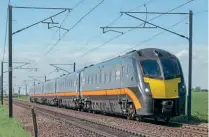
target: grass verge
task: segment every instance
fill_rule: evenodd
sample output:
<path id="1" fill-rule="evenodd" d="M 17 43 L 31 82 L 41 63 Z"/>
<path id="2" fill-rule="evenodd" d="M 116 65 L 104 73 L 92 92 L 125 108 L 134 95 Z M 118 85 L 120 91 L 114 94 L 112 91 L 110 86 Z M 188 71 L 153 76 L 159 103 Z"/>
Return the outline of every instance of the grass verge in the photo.
<path id="1" fill-rule="evenodd" d="M 192 92 L 192 115 L 190 124 L 191 123 L 208 123 L 208 93 L 206 92 Z M 185 116 L 178 116 L 180 117 L 173 118 L 172 121 L 179 122 L 187 122 L 187 117 Z"/>
<path id="2" fill-rule="evenodd" d="M 29 133 L 30 132 L 25 131 L 22 127 L 18 122 L 18 121 L 13 118 L 9 119 L 8 116 L 8 112 L 6 108 L 0 105 L 0 137 L 31 137 Z"/>
<path id="3" fill-rule="evenodd" d="M 20 95 L 20 96 L 14 98 L 19 100 L 28 101 L 29 100 L 29 96 L 24 95 Z"/>

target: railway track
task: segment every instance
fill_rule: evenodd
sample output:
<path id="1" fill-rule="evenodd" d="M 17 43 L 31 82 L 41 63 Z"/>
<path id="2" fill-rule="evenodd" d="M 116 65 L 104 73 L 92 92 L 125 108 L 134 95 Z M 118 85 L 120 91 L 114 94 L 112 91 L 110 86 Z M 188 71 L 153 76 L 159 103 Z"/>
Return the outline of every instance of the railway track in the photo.
<path id="1" fill-rule="evenodd" d="M 124 127 L 119 124 L 117 126 L 113 124 L 110 123 L 112 122 L 103 122 L 99 121 L 101 115 L 97 115 L 93 114 L 95 120 L 87 118 L 81 117 L 75 114 L 77 116 L 71 116 L 58 112 L 56 112 L 50 109 L 44 110 L 46 115 L 51 114 L 56 115 L 57 119 L 63 118 L 63 120 L 71 118 L 69 119 L 73 119 L 74 122 L 81 125 L 87 125 L 87 127 L 91 127 L 93 131 L 96 128 L 98 132 L 102 130 L 104 133 L 103 137 L 104 136 L 111 136 L 109 135 L 116 136 L 146 136 L 177 136 L 175 137 L 183 136 L 194 137 L 192 136 L 199 137 L 204 137 L 208 136 L 208 131 L 207 127 L 193 126 L 193 125 L 177 123 L 170 123 L 172 122 L 167 123 L 160 121 L 159 120 L 159 123 L 136 122 L 138 121 L 127 120 L 116 118 L 114 119 L 118 119 L 114 122 L 116 123 L 120 123 L 122 121 L 129 126 Z M 32 106 L 27 103 L 29 102 L 15 101 L 15 104 L 22 105 L 23 105 L 27 104 L 29 108 L 30 106 Z M 36 110 L 41 112 L 43 108 L 42 107 L 44 106 L 33 104 L 36 106 Z M 87 116 L 88 117 L 92 115 L 91 113 L 86 113 Z M 159 132 L 158 133 L 153 131 L 151 130 L 155 130 Z M 79 112 L 75 111 L 78 113 L 84 113 L 86 112 Z M 98 134 L 97 132 L 97 134 L 101 136 L 103 133 Z M 65 109 L 63 109 L 63 111 L 68 111 Z M 148 130 L 143 130 L 143 129 L 147 129 Z M 82 129 L 86 129 L 85 127 Z M 109 133 L 110 135 L 106 134 Z M 54 108 L 56 107 L 51 107 Z"/>
<path id="2" fill-rule="evenodd" d="M 192 135 L 200 134 L 201 135 L 207 136 L 208 134 L 208 127 L 206 127 L 194 125 L 182 123 L 173 122 L 157 121 L 157 122 L 152 120 L 152 121 L 153 122 L 149 123 L 144 122 L 143 124 L 149 124 L 147 125 L 153 124 L 158 125 L 161 127 L 156 127 L 159 128 L 165 128 L 163 127 L 162 126 L 166 126 L 166 128 L 169 128 L 168 130 L 170 130 L 171 127 L 171 131 L 172 130 L 173 130 L 172 128 L 176 128 L 182 131 L 182 132 L 186 132 Z"/>
<path id="3" fill-rule="evenodd" d="M 109 125 L 99 122 L 91 120 L 86 119 L 79 117 L 72 116 L 54 111 L 49 109 L 42 108 L 42 107 L 37 105 L 35 106 L 34 106 L 36 113 L 39 113 L 45 116 L 47 116 L 55 118 L 55 119 L 63 121 L 69 124 L 71 124 L 75 126 L 91 132 L 99 136 L 110 137 L 160 137 L 158 135 L 142 132 L 137 132 L 133 130 L 124 129 L 124 128 L 117 126 L 119 127 Z M 24 103 L 20 101 L 14 101 L 14 104 L 25 108 L 28 109 L 30 109 L 32 105 L 25 102 Z"/>

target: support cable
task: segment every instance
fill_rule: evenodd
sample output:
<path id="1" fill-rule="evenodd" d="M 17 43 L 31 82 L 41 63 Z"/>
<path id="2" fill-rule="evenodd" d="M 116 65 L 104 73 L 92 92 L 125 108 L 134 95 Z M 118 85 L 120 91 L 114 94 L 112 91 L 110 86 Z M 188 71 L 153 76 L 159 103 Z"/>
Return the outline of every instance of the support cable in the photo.
<path id="1" fill-rule="evenodd" d="M 144 4 L 136 7 L 128 11 L 133 11 L 142 7 L 145 5 L 147 5 L 155 1 L 156 0 L 150 0 L 148 1 Z"/>
<path id="2" fill-rule="evenodd" d="M 136 28 L 133 28 L 128 30 L 122 34 L 115 37 L 105 42 L 97 47 L 96 47 L 93 49 L 88 51 L 82 55 L 80 56 L 83 57 L 94 51 L 99 48 L 116 39 L 116 38 L 120 38 L 119 37 L 126 34 L 131 31 L 135 29 Z M 169 10 L 163 14 L 161 14 L 157 16 L 156 15 L 153 19 L 152 17 L 150 20 L 147 21 L 151 21 L 160 17 L 167 14 L 168 13 L 173 11 L 186 5 L 196 0 L 191 0 L 178 6 L 170 10 Z M 142 25 L 144 25 L 144 23 L 142 23 L 137 26 L 135 27 L 138 27 Z"/>
<path id="3" fill-rule="evenodd" d="M 62 26 L 67 19 L 69 15 L 70 12 L 68 12 L 60 24 L 60 27 L 62 27 Z M 86 0 L 82 0 L 79 2 L 73 7 L 71 12 L 81 4 Z M 52 41 L 56 35 L 59 30 L 58 28 L 53 35 L 52 34 L 51 41 Z M 37 64 L 41 59 L 40 57 L 37 62 L 33 65 L 33 67 L 37 65 Z M 59 35 L 59 40 L 61 38 Z M 47 44 L 50 45 L 52 44 Z M 28 70 L 28 72 L 29 72 L 29 71 Z"/>
<path id="4" fill-rule="evenodd" d="M 137 47 L 143 44 L 144 43 L 148 42 L 152 40 L 158 36 L 164 33 L 166 31 L 162 31 L 158 33 L 148 38 L 149 39 L 144 40 L 138 44 L 136 44 L 136 45 L 121 52 L 112 56 L 110 56 L 102 60 L 103 61 L 105 61 L 113 58 L 125 53 L 126 52 L 132 50 Z M 170 29 L 178 25 L 187 19 L 189 18 L 187 17 L 184 18 L 178 22 L 167 28 L 168 29 Z M 192 15 L 198 15 L 202 13 L 209 12 L 206 10 L 198 12 L 197 12 Z"/>
<path id="5" fill-rule="evenodd" d="M 161 31 L 158 33 L 152 36 L 147 39 L 140 42 L 140 43 L 133 46 L 132 47 L 125 50 L 115 55 L 105 58 L 103 61 L 111 59 L 122 54 L 123 54 L 128 51 L 132 50 L 137 47 L 142 45 L 143 44 L 152 40 L 160 35 L 161 35 L 167 31 L 161 30 L 163 31 Z M 166 29 L 170 29 L 178 25 L 187 19 L 189 18 L 187 17 L 185 18 L 184 18 L 171 26 Z"/>
<path id="6" fill-rule="evenodd" d="M 60 42 L 66 35 L 66 34 L 72 30 L 74 28 L 86 17 L 100 5 L 105 1 L 103 0 L 100 2 L 95 6 L 88 12 L 75 23 L 69 30 L 70 31 L 67 31 L 57 40 L 55 44 L 53 44 L 49 50 L 44 54 L 44 57 L 48 55 Z"/>
<path id="7" fill-rule="evenodd" d="M 105 45 L 106 44 L 116 39 L 125 33 L 117 32 L 121 34 L 114 37 L 109 40 L 106 41 L 102 44 L 97 47 L 94 48 L 89 51 L 86 52 L 80 56 L 78 57 L 83 57 L 89 53 L 92 52 L 98 48 Z M 117 22 L 122 16 L 122 14 L 119 15 L 121 16 L 119 16 L 114 20 L 110 22 L 107 26 L 111 26 Z M 139 6 L 138 6 L 135 8 L 128 11 L 136 10 L 134 9 L 139 8 L 140 8 L 148 4 L 149 4 L 155 0 L 149 0 L 149 1 Z M 99 35 L 100 36 L 103 34 Z M 88 45 L 87 43 L 86 45 Z"/>
<path id="8" fill-rule="evenodd" d="M 5 32 L 4 45 L 3 52 L 2 61 L 4 61 L 5 54 L 6 44 L 7 36 L 7 32 L 8 18 L 8 10 L 7 10 L 6 23 L 5 28 Z"/>
<path id="9" fill-rule="evenodd" d="M 58 39 L 58 41 L 43 55 L 46 56 L 59 44 L 59 43 L 65 36 L 65 35 L 74 28 L 87 16 L 93 11 L 101 4 L 105 1 L 103 0 L 101 2 L 94 7 L 87 13 L 76 22 L 69 30 L 69 31 L 68 31 L 62 35 L 60 39 Z"/>

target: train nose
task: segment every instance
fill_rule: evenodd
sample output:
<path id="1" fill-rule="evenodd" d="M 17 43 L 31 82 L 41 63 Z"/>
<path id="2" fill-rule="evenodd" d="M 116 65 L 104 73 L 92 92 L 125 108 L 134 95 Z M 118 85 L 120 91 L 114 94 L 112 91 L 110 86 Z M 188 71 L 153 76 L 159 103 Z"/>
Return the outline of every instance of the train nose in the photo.
<path id="1" fill-rule="evenodd" d="M 173 98 L 178 98 L 179 94 L 178 93 L 178 83 L 180 83 L 180 78 L 173 79 L 167 80 L 156 79 L 148 78 L 144 78 L 144 81 L 149 84 L 151 91 L 152 97 L 156 99 Z"/>

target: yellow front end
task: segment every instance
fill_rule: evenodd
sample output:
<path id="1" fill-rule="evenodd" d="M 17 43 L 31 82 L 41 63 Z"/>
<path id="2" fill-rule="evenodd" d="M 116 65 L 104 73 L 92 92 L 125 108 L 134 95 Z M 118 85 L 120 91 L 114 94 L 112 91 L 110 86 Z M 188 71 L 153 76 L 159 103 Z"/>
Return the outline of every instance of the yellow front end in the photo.
<path id="1" fill-rule="evenodd" d="M 145 77 L 144 79 L 144 83 L 145 82 L 149 84 L 153 100 L 154 99 L 172 99 L 177 98 L 179 97 L 178 90 L 178 85 L 181 81 L 181 79 L 180 78 L 176 78 L 167 80 L 161 79 L 157 79 L 149 78 Z"/>

